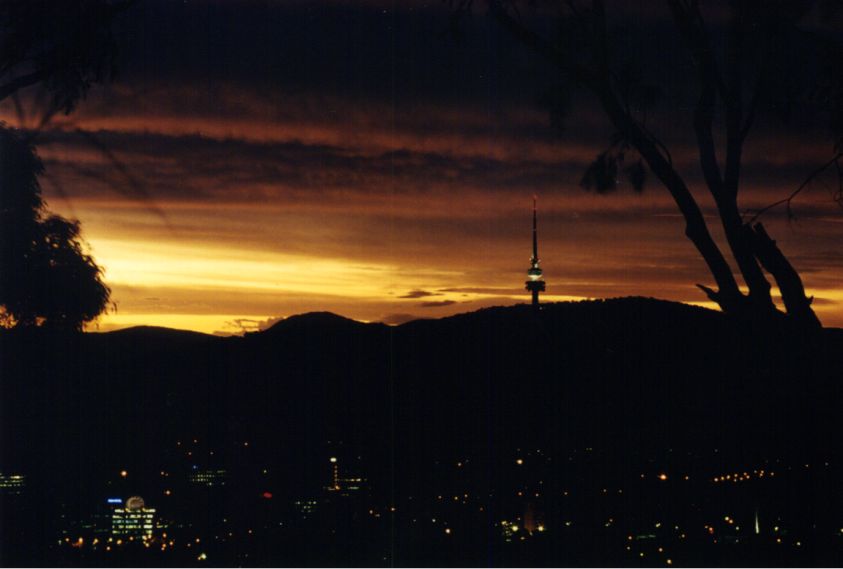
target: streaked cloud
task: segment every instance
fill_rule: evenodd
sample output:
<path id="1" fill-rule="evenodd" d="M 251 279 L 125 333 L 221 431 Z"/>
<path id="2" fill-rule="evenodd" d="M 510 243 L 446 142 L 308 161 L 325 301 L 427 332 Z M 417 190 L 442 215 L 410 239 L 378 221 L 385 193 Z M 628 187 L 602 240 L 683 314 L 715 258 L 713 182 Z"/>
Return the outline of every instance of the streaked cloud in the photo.
<path id="1" fill-rule="evenodd" d="M 95 90 L 72 116 L 58 119 L 38 139 L 50 179 L 42 181 L 52 209 L 78 217 L 118 302 L 118 312 L 102 318 L 101 328 L 147 323 L 225 333 L 262 329 L 290 314 L 326 309 L 361 320 L 399 323 L 422 316 L 437 317 L 496 304 L 528 301 L 523 282 L 530 253 L 530 197 L 539 194 L 541 254 L 550 300 L 642 295 L 706 304 L 694 283 L 711 283 L 705 266 L 683 234 L 683 223 L 667 193 L 654 181 L 641 197 L 625 189 L 606 197 L 587 193 L 578 186 L 585 167 L 610 139 L 611 129 L 596 108 L 575 93 L 575 109 L 561 134 L 550 130 L 547 114 L 535 104 L 547 71 L 475 21 L 484 41 L 457 48 L 436 36 L 443 7 L 414 4 L 383 21 L 375 3 L 330 3 L 331 9 L 316 14 L 305 1 L 276 6 L 252 1 L 237 7 L 240 20 L 227 22 L 232 6 L 221 2 L 215 17 L 195 6 L 151 1 L 129 25 L 128 40 L 143 32 L 143 42 L 130 43 L 121 82 Z M 818 183 L 797 202 L 798 222 L 790 223 L 777 211 L 765 217 L 770 231 L 803 275 L 825 323 L 843 326 L 843 257 L 840 253 L 841 213 Z M 742 207 L 759 208 L 789 193 L 831 148 L 819 131 L 805 128 L 795 134 L 777 130 L 754 132 L 744 154 Z M 700 201 L 716 239 L 723 241 L 712 200 L 705 195 L 687 115 L 662 108 L 650 121 L 670 146 L 674 160 Z M 182 37 L 150 24 L 164 18 L 200 22 Z M 317 49 L 304 41 L 334 29 L 348 34 Z M 218 45 L 203 41 L 202 31 L 223 23 L 228 36 Z M 14 123 L 15 114 L 9 105 L 0 108 L 0 118 Z M 488 41 L 499 42 L 495 58 L 488 57 Z M 650 22 L 659 16 L 644 9 Z"/>

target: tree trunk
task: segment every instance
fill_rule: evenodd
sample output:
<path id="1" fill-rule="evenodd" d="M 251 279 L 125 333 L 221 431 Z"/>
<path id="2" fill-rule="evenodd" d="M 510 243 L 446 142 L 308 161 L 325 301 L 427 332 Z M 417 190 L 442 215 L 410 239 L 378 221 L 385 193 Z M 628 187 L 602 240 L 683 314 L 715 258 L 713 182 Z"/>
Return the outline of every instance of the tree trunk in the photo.
<path id="1" fill-rule="evenodd" d="M 744 312 L 746 307 L 746 298 L 740 291 L 731 269 L 722 253 L 710 234 L 699 206 L 683 180 L 673 167 L 662 155 L 652 141 L 630 117 L 617 100 L 607 84 L 598 89 L 604 109 L 614 125 L 639 152 L 653 172 L 666 187 L 676 203 L 686 222 L 685 234 L 693 243 L 705 261 L 718 286 L 717 292 L 705 286 L 700 286 L 710 299 L 718 304 L 724 312 L 735 314 Z"/>
<path id="2" fill-rule="evenodd" d="M 806 297 L 804 287 L 800 276 L 778 247 L 775 241 L 769 236 L 761 223 L 757 223 L 753 226 L 745 225 L 745 231 L 752 243 L 755 255 L 763 266 L 775 279 L 781 294 L 788 315 L 798 326 L 808 329 L 818 329 L 823 327 L 811 306 L 813 298 Z"/>
<path id="3" fill-rule="evenodd" d="M 703 169 L 711 192 L 715 198 L 729 245 L 750 292 L 749 299 L 740 291 L 731 268 L 710 233 L 697 202 L 667 156 L 663 155 L 655 140 L 629 113 L 621 104 L 613 90 L 606 55 L 605 38 L 597 38 L 595 52 L 597 71 L 577 63 L 509 15 L 500 0 L 489 0 L 490 13 L 520 41 L 596 94 L 613 125 L 640 154 L 674 199 L 686 222 L 685 233 L 702 256 L 718 286 L 716 291 L 704 285 L 698 285 L 724 312 L 753 320 L 763 321 L 777 314 L 770 292 L 770 285 L 758 263 L 775 278 L 789 316 L 798 324 L 810 328 L 822 327 L 805 295 L 800 277 L 759 223 L 754 228 L 744 226 L 737 205 L 737 192 L 743 136 L 740 107 L 733 105 L 729 117 L 730 134 L 726 180 L 721 179 L 714 152 L 714 143 L 710 130 L 715 99 L 714 68 L 706 42 L 696 44 L 701 63 L 705 64 L 703 82 L 706 88 L 702 94 L 695 125 L 699 139 Z M 695 31 L 685 18 L 686 14 L 679 3 L 673 1 L 671 5 L 688 34 Z M 601 2 L 595 2 L 597 18 L 601 31 L 606 27 Z"/>
<path id="4" fill-rule="evenodd" d="M 752 309 L 762 312 L 771 312 L 776 310 L 771 295 L 771 285 L 763 273 L 756 256 L 750 235 L 745 232 L 744 225 L 739 213 L 736 200 L 732 198 L 715 195 L 715 199 L 726 237 L 734 258 L 737 263 L 743 279 L 749 290 L 748 299 Z"/>

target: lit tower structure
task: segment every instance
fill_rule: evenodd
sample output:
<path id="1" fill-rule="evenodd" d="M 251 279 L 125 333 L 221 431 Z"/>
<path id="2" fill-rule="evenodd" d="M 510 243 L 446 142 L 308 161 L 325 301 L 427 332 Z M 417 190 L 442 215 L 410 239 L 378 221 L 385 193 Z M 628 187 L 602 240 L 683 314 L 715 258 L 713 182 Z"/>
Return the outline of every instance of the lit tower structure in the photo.
<path id="1" fill-rule="evenodd" d="M 534 194 L 533 221 L 533 230 L 532 234 L 533 246 L 533 251 L 530 263 L 531 265 L 527 272 L 528 279 L 525 283 L 526 289 L 532 293 L 532 305 L 537 307 L 539 304 L 539 292 L 545 291 L 545 282 L 542 278 L 544 273 L 540 267 L 540 260 L 538 256 L 537 237 L 537 222 L 536 197 Z"/>
<path id="2" fill-rule="evenodd" d="M 331 469 L 331 485 L 327 487 L 327 491 L 337 491 L 341 490 L 339 475 L 339 470 L 338 461 L 336 457 L 330 457 Z"/>
<path id="3" fill-rule="evenodd" d="M 350 492 L 354 492 L 362 490 L 367 480 L 359 475 L 350 475 L 346 472 L 341 478 L 340 473 L 338 460 L 335 456 L 329 459 L 331 466 L 331 480 L 330 485 L 325 488 L 328 492 L 338 492 L 343 496 L 348 496 Z"/>

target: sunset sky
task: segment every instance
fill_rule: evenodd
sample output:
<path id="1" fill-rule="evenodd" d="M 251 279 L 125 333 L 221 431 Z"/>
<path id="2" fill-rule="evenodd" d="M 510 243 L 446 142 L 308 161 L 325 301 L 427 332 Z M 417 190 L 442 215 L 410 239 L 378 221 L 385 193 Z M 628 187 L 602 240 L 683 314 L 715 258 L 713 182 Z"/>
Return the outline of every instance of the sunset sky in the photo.
<path id="1" fill-rule="evenodd" d="M 683 221 L 665 190 L 652 179 L 641 196 L 624 187 L 609 196 L 586 192 L 578 184 L 587 165 L 611 138 L 611 127 L 585 93 L 576 93 L 563 132 L 554 131 L 540 99 L 560 79 L 476 10 L 460 42 L 445 33 L 449 11 L 443 2 L 178 1 L 142 0 L 120 21 L 119 75 L 110 85 L 96 86 L 74 114 L 53 119 L 37 140 L 47 172 L 41 183 L 51 209 L 80 220 L 94 256 L 103 267 L 118 309 L 88 328 L 103 330 L 142 324 L 236 334 L 296 313 L 325 310 L 361 320 L 393 323 L 530 300 L 523 286 L 529 262 L 532 195 L 539 195 L 540 255 L 547 283 L 546 301 L 640 295 L 697 303 L 707 300 L 694 283 L 713 284 L 704 264 L 683 233 Z M 843 212 L 830 198 L 830 187 L 818 182 L 795 203 L 796 222 L 788 223 L 780 210 L 765 217 L 770 232 L 801 273 L 823 324 L 843 327 Z M 669 144 L 674 160 L 708 213 L 714 210 L 701 182 L 681 75 L 688 72 L 686 58 L 662 14 L 638 8 L 637 27 L 623 40 L 650 60 L 669 85 L 663 102 L 654 112 L 649 126 Z M 785 196 L 831 154 L 831 140 L 823 130 L 807 123 L 785 128 L 767 120 L 750 137 L 745 154 L 742 207 L 757 208 Z M 0 110 L 8 124 L 22 124 L 9 101 Z M 635 7 L 610 12 L 619 21 L 629 18 Z M 720 240 L 719 221 L 709 214 L 710 229 Z M 31 106 L 23 127 L 38 123 Z"/>

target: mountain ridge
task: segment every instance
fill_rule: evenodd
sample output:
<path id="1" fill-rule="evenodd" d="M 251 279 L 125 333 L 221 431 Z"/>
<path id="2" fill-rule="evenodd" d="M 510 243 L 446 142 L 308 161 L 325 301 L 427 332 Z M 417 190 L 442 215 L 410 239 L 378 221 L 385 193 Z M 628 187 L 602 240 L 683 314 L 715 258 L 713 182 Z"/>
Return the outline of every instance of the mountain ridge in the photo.
<path id="1" fill-rule="evenodd" d="M 397 326 L 361 323 L 331 314 L 302 315 L 268 331 L 230 338 L 149 328 L 102 334 L 0 334 L 0 463 L 38 470 L 44 457 L 33 449 L 51 449 L 55 463 L 71 465 L 64 470 L 82 473 L 91 465 L 119 463 L 140 470 L 165 442 L 198 435 L 218 446 L 248 439 L 279 467 L 338 440 L 362 456 L 395 458 L 409 472 L 434 458 L 469 452 L 491 456 L 501 448 L 547 448 L 562 453 L 573 445 L 603 446 L 621 457 L 658 448 L 706 448 L 758 456 L 773 448 L 800 453 L 805 440 L 824 441 L 835 432 L 843 371 L 843 334 L 835 329 L 811 338 L 773 327 L 755 330 L 735 325 L 720 312 L 656 299 L 627 298 L 543 305 L 540 311 L 528 305 L 493 307 L 436 320 L 417 320 Z M 289 474 L 306 478 L 309 470 Z"/>
<path id="2" fill-rule="evenodd" d="M 522 304 L 490 306 L 437 318 L 421 317 L 398 324 L 388 324 L 378 321 L 361 321 L 339 314 L 327 311 L 314 311 L 287 316 L 279 320 L 266 329 L 247 332 L 242 336 L 238 334 L 224 335 L 212 334 L 186 329 L 162 326 L 140 325 L 114 330 L 102 331 L 93 330 L 85 331 L 86 335 L 117 335 L 159 332 L 164 333 L 169 331 L 202 336 L 224 338 L 249 336 L 273 331 L 277 332 L 298 326 L 309 326 L 330 323 L 350 326 L 357 325 L 361 326 L 398 328 L 421 322 L 432 322 L 449 321 L 455 319 L 470 318 L 474 315 L 532 310 L 531 304 Z M 641 303 L 645 305 L 660 307 L 673 307 L 680 311 L 685 310 L 689 313 L 716 315 L 719 319 L 726 316 L 718 311 L 687 303 L 643 296 L 628 296 L 602 299 L 593 299 L 547 303 L 542 304 L 540 310 L 562 310 L 570 306 L 592 307 L 601 306 L 617 306 L 627 303 Z"/>
<path id="3" fill-rule="evenodd" d="M 444 323 L 470 320 L 476 318 L 531 314 L 535 310 L 530 304 L 521 304 L 484 307 L 473 311 L 459 313 L 438 318 L 422 317 L 398 324 L 362 321 L 328 311 L 313 311 L 284 317 L 266 329 L 230 335 L 209 334 L 191 330 L 158 326 L 141 325 L 102 332 L 98 331 L 86 331 L 84 335 L 99 336 L 144 335 L 180 333 L 189 336 L 211 338 L 232 338 L 253 337 L 265 334 L 273 335 L 294 331 L 311 330 L 323 326 L 334 329 L 343 328 L 350 330 L 398 329 L 440 322 Z M 567 311 L 610 310 L 616 309 L 622 312 L 630 310 L 645 309 L 659 311 L 666 317 L 671 310 L 677 315 L 690 318 L 697 317 L 728 322 L 728 316 L 716 310 L 691 304 L 645 296 L 626 296 L 609 298 L 545 303 L 540 306 L 540 313 L 560 314 Z M 843 337 L 843 328 L 825 327 L 826 334 Z"/>

